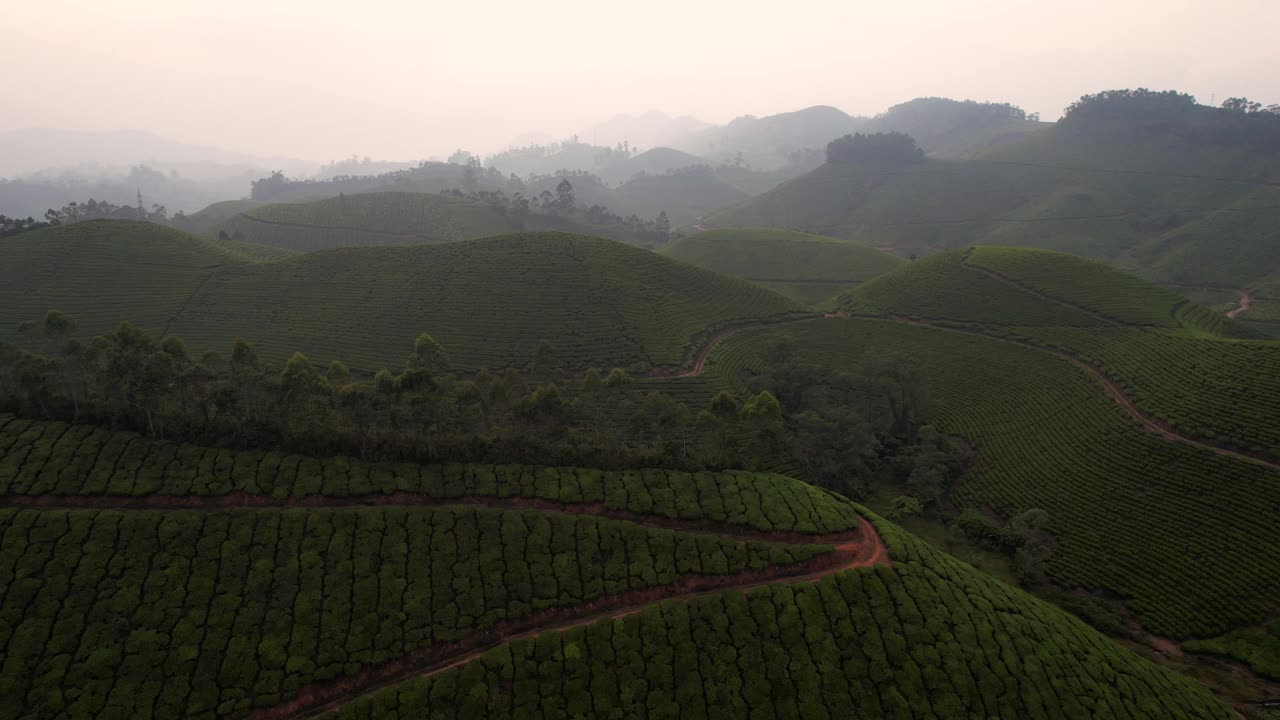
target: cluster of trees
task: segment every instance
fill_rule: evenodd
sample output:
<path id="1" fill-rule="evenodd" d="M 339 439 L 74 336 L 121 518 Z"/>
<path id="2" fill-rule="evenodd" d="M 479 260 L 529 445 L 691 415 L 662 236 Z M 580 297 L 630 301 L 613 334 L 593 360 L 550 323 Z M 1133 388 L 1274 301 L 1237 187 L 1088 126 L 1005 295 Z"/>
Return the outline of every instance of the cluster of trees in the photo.
<path id="1" fill-rule="evenodd" d="M 1032 508 L 1011 517 L 1007 522 L 1002 523 L 975 509 L 969 508 L 960 513 L 955 524 L 968 539 L 978 545 L 1009 554 L 1013 557 L 1013 568 L 1022 583 L 1035 586 L 1045 579 L 1045 566 L 1052 552 L 1053 540 L 1048 531 L 1049 515 L 1044 509 Z"/>
<path id="2" fill-rule="evenodd" d="M 295 179 L 287 177 L 282 171 L 276 171 L 265 177 L 252 180 L 250 197 L 261 202 L 285 202 L 311 197 L 326 197 L 340 194 L 377 191 L 434 192 L 465 184 L 466 165 L 422 161 L 416 167 L 366 175 L 336 175 L 327 179 Z M 505 179 L 495 170 L 483 173 L 484 184 L 490 187 L 500 187 Z"/>
<path id="3" fill-rule="evenodd" d="M 1256 102 L 1244 97 L 1235 97 L 1228 99 L 1221 104 L 1221 108 L 1226 111 L 1244 114 L 1252 114 L 1265 113 L 1273 115 L 1280 115 L 1280 104 L 1273 104 L 1266 106 L 1259 102 Z"/>
<path id="4" fill-rule="evenodd" d="M 592 231 L 614 238 L 644 245 L 660 245 L 669 241 L 671 236 L 671 224 L 665 211 L 660 211 L 658 216 L 651 220 L 644 220 L 634 213 L 624 217 L 611 211 L 605 205 L 595 204 L 584 208 L 579 205 L 570 179 L 574 173 L 560 173 L 554 194 L 547 188 L 536 194 L 524 195 L 525 182 L 513 177 L 509 182 L 509 186 L 518 188 L 509 195 L 502 190 L 465 192 L 456 188 L 443 193 L 455 197 L 484 203 L 500 209 L 521 224 L 534 214 L 567 218 L 591 226 Z M 544 178 L 531 178 L 530 182 L 537 182 Z"/>
<path id="5" fill-rule="evenodd" d="M 906 357 L 893 355 L 868 359 L 856 372 L 842 372 L 826 365 L 806 363 L 799 350 L 784 339 L 766 350 L 770 369 L 748 382 L 758 405 L 763 397 L 780 404 L 775 413 L 782 417 L 784 433 L 768 451 L 801 471 L 800 475 L 855 499 L 870 495 L 875 486 L 885 483 L 897 488 L 915 504 L 904 504 L 905 514 L 944 515 L 948 510 L 947 496 L 950 486 L 967 465 L 966 452 L 921 420 L 930 406 L 923 379 Z M 713 410 L 733 400 L 725 394 L 713 400 Z M 732 407 L 724 410 L 727 415 L 737 410 Z"/>
<path id="6" fill-rule="evenodd" d="M 15 629 L 5 655 L 16 666 L 1 679 L 0 709 L 6 717 L 96 716 L 114 709 L 131 716 L 238 715 L 285 699 L 305 684 L 353 674 L 355 668 L 389 661 L 415 649 L 454 641 L 546 608 L 573 607 L 612 594 L 673 583 L 685 575 L 722 575 L 808 559 L 825 548 L 736 541 L 727 537 L 660 529 L 584 516 L 481 509 L 381 508 L 290 512 L 247 510 L 222 513 L 121 513 L 86 510 L 63 512 L 0 510 L 0 562 L 23 573 L 0 601 L 0 612 Z M 101 582 L 129 590 L 100 594 Z M 75 695 L 57 691 L 64 684 L 77 687 Z M 146 707 L 127 712 L 136 696 Z"/>
<path id="7" fill-rule="evenodd" d="M 1083 96 L 1065 109 L 1062 119 L 1063 123 L 1090 122 L 1138 122 L 1165 119 L 1187 114 L 1197 107 L 1196 100 L 1192 95 L 1175 91 L 1155 91 L 1144 88 L 1133 89 L 1109 90 Z"/>
<path id="8" fill-rule="evenodd" d="M 491 168 L 499 168 L 503 171 L 520 175 L 547 173 L 561 168 L 596 169 L 604 170 L 630 159 L 639 149 L 624 141 L 612 146 L 598 146 L 583 142 L 575 135 L 562 141 L 545 144 L 536 144 L 508 149 L 488 156 L 484 164 Z"/>
<path id="9" fill-rule="evenodd" d="M 971 100 L 958 101 L 948 98 L 932 96 L 919 98 L 893 106 L 876 116 L 876 120 L 898 115 L 917 115 L 919 111 L 926 109 L 935 113 L 948 113 L 969 118 L 1001 118 L 1005 119 L 1039 121 L 1039 113 L 1027 113 L 1022 107 L 1009 103 L 982 102 Z"/>
<path id="10" fill-rule="evenodd" d="M 5 237 L 32 230 L 51 226 L 53 223 L 47 220 L 41 221 L 36 220 L 32 217 L 23 218 L 11 218 L 4 215 L 0 214 L 0 237 Z"/>
<path id="11" fill-rule="evenodd" d="M 149 211 L 136 206 L 118 205 L 105 201 L 98 201 L 92 198 L 84 203 L 73 201 L 59 208 L 46 210 L 42 221 L 29 217 L 24 219 L 12 218 L 0 215 L 0 238 L 30 230 L 64 224 L 72 224 L 89 220 L 110 219 L 141 221 L 165 224 L 169 220 L 167 210 L 163 205 L 153 204 Z"/>
<path id="12" fill-rule="evenodd" d="M 21 328 L 33 349 L 60 346 L 54 355 L 45 355 L 11 345 L 0 346 L 0 404 L 26 416 L 99 422 L 111 427 L 139 430 L 151 437 L 233 447 L 289 449 L 315 455 L 350 453 L 365 459 L 409 459 L 421 461 L 479 461 L 608 467 L 724 468 L 773 469 L 780 458 L 793 457 L 826 485 L 857 494 L 871 485 L 870 477 L 890 467 L 911 474 L 916 450 L 937 451 L 937 439 L 923 441 L 919 404 L 901 400 L 921 394 L 914 375 L 875 366 L 863 382 L 843 376 L 809 395 L 797 388 L 810 377 L 799 371 L 774 385 L 787 399 L 786 410 L 769 388 L 740 397 L 722 391 L 705 408 L 691 407 L 663 393 L 648 390 L 623 370 L 590 370 L 576 378 L 565 375 L 550 343 L 540 342 L 527 366 L 463 377 L 451 372 L 445 350 L 425 333 L 418 338 L 404 368 L 358 379 L 339 361 L 322 370 L 298 353 L 281 368 L 267 368 L 249 343 L 238 339 L 227 359 L 215 354 L 192 359 L 181 340 L 171 336 L 157 342 L 130 323 L 86 343 L 74 338 L 74 320 L 54 310 L 41 323 L 27 322 Z M 856 451 L 843 460 L 840 451 L 823 448 L 829 440 Z"/>
<path id="13" fill-rule="evenodd" d="M 92 199 L 82 204 L 73 201 L 59 209 L 51 209 L 45 213 L 45 219 L 54 224 L 71 224 L 90 220 L 105 219 L 113 219 L 143 221 L 163 224 L 168 221 L 167 208 L 158 204 L 153 204 L 150 210 L 141 209 L 136 206 L 116 205 L 106 201 L 96 201 Z"/>
<path id="14" fill-rule="evenodd" d="M 1187 118 L 1200 107 L 1192 95 L 1175 91 L 1154 91 L 1144 88 L 1107 91 L 1086 95 L 1070 105 L 1064 113 L 1062 120 L 1068 123 L 1158 123 Z M 1221 103 L 1222 118 L 1244 116 L 1252 119 L 1274 119 L 1280 115 L 1280 104 L 1265 105 L 1244 97 L 1232 97 Z"/>
<path id="15" fill-rule="evenodd" d="M 896 164 L 914 162 L 922 159 L 925 155 L 912 137 L 900 132 L 866 134 L 860 133 L 844 136 L 832 141 L 826 146 L 827 163 L 860 164 Z"/>
<path id="16" fill-rule="evenodd" d="M 376 161 L 367 156 L 361 157 L 354 154 L 349 158 L 332 161 L 323 165 L 316 171 L 315 176 L 322 179 L 338 177 L 365 176 L 410 169 L 416 164 L 408 162 L 386 161 Z"/>

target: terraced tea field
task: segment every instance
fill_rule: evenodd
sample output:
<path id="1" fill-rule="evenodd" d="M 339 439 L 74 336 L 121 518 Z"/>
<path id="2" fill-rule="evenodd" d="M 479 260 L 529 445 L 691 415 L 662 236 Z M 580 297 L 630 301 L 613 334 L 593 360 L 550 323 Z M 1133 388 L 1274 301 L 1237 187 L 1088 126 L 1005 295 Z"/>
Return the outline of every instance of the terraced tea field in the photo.
<path id="1" fill-rule="evenodd" d="M 401 365 L 417 333 L 428 332 L 444 346 L 455 367 L 471 370 L 487 367 L 527 366 L 540 339 L 548 339 L 567 367 L 681 365 L 691 357 L 700 340 L 714 327 L 801 312 L 803 306 L 754 285 L 670 261 L 651 253 L 611 241 L 559 234 L 533 234 L 433 246 L 346 249 L 311 254 L 262 268 L 246 266 L 215 275 L 191 298 L 172 331 L 192 343 L 216 337 L 257 337 L 260 351 L 276 363 L 298 350 L 317 362 L 342 359 L 354 367 L 373 368 Z"/>
<path id="2" fill-rule="evenodd" d="M 517 232 L 521 226 L 494 207 L 481 203 L 435 194 L 391 192 L 378 192 L 336 197 L 311 202 L 274 204 L 250 208 L 228 220 L 224 226 L 228 233 L 239 231 L 251 242 L 303 252 L 345 247 L 373 245 L 400 245 L 457 241 Z"/>
<path id="3" fill-rule="evenodd" d="M 208 276 L 219 267 L 252 265 L 263 260 L 252 246 L 209 240 L 157 225 L 115 221 L 99 221 L 49 228 L 0 240 L 0 340 L 20 341 L 15 329 L 24 321 L 42 321 L 49 309 L 57 309 L 74 316 L 84 337 L 109 332 L 126 319 L 153 334 L 163 334 L 175 314 Z"/>
<path id="4" fill-rule="evenodd" d="M 1033 507 L 1047 510 L 1057 547 L 1048 564 L 1051 577 L 1064 587 L 1107 591 L 1122 599 L 1150 632 L 1175 638 L 1208 637 L 1273 617 L 1280 584 L 1272 570 L 1280 561 L 1280 531 L 1271 520 L 1280 498 L 1280 473 L 1269 467 L 1224 456 L 1147 431 L 1115 401 L 1093 375 L 1046 351 L 979 335 L 882 319 L 822 319 L 781 328 L 753 329 L 736 334 L 713 353 L 706 372 L 730 379 L 749 369 L 761 369 L 765 350 L 780 337 L 788 337 L 812 359 L 839 368 L 855 369 L 864 358 L 896 353 L 912 360 L 923 374 L 935 403 L 935 423 L 945 432 L 960 435 L 978 449 L 977 461 L 953 491 L 956 503 L 993 509 L 1007 517 Z"/>
<path id="5" fill-rule="evenodd" d="M 1217 314 L 1191 304 L 1169 292 L 1102 265 L 1049 252 L 1002 248 L 982 248 L 936 254 L 852 290 L 845 298 L 852 313 L 908 317 L 987 334 L 1038 347 L 1054 349 L 1088 363 L 1121 388 L 1141 411 L 1180 434 L 1272 460 L 1280 458 L 1280 342 L 1234 338 L 1253 335 L 1250 330 Z"/>
<path id="6" fill-rule="evenodd" d="M 15 717 L 105 716 L 202 718 L 535 716 L 549 711 L 603 717 L 906 716 L 944 719 L 957 713 L 1016 718 L 1114 714 L 1139 718 L 1228 718 L 1231 714 L 1203 688 L 1123 650 L 1078 621 L 935 551 L 837 496 L 780 476 L 462 465 L 420 466 L 182 446 L 94 428 L 0 416 L 0 712 Z"/>
<path id="7" fill-rule="evenodd" d="M 156 335 L 177 334 L 197 357 L 209 352 L 228 353 L 236 336 L 250 339 L 267 362 L 280 366 L 296 350 L 318 363 L 340 360 L 357 370 L 402 366 L 418 333 L 429 332 L 444 346 L 454 366 L 462 370 L 528 366 L 540 340 L 549 340 L 565 368 L 682 366 L 691 360 L 701 342 L 718 328 L 805 313 L 801 304 L 747 282 L 686 265 L 613 241 L 558 234 L 532 234 L 432 246 L 351 248 L 294 256 L 265 265 L 236 248 L 151 225 L 103 222 L 28 233 L 5 240 L 8 253 L 0 265 L 5 305 L 0 311 L 0 340 L 28 343 L 17 331 L 20 321 L 40 321 L 50 308 L 75 316 L 84 340 L 129 321 Z"/>
<path id="8" fill-rule="evenodd" d="M 743 228 L 704 231 L 666 245 L 659 252 L 669 257 L 718 272 L 750 280 L 807 304 L 819 304 L 832 299 L 844 290 L 881 274 L 902 263 L 901 259 L 865 245 L 811 234 L 784 230 Z"/>

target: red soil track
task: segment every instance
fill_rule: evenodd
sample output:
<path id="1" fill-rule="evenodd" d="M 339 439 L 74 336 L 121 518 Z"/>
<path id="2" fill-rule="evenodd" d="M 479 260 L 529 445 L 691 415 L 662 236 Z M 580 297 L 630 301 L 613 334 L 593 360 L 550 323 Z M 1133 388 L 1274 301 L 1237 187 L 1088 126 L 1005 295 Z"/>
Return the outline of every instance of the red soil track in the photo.
<path id="1" fill-rule="evenodd" d="M 1079 358 L 1066 352 L 1015 340 L 979 330 L 940 325 L 923 319 L 910 319 L 897 316 L 888 316 L 893 321 L 939 330 L 975 335 L 1051 354 L 1072 364 L 1097 379 L 1126 413 L 1144 427 L 1169 441 L 1191 445 L 1219 455 L 1265 466 L 1273 470 L 1280 471 L 1280 463 L 1263 457 L 1226 448 L 1197 440 L 1179 433 L 1164 422 L 1146 414 L 1137 407 L 1123 389 L 1100 370 Z"/>
<path id="2" fill-rule="evenodd" d="M 543 610 L 515 620 L 501 621 L 458 642 L 419 649 L 385 664 L 366 667 L 354 676 L 301 688 L 293 700 L 254 713 L 250 717 L 259 720 L 312 717 L 337 709 L 344 703 L 378 690 L 413 678 L 428 677 L 468 663 L 500 645 L 550 632 L 563 632 L 602 621 L 632 615 L 657 602 L 668 600 L 688 601 L 701 596 L 728 591 L 742 591 L 777 582 L 814 582 L 832 574 L 857 568 L 881 565 L 892 567 L 887 548 L 869 521 L 859 517 L 858 540 L 848 540 L 845 534 L 831 552 L 802 563 L 772 566 L 760 571 L 745 571 L 729 576 L 686 576 L 670 585 L 609 596 L 571 608 Z M 814 536 L 807 541 L 820 543 L 835 536 Z"/>
<path id="3" fill-rule="evenodd" d="M 694 357 L 692 365 L 686 368 L 654 368 L 647 375 L 651 377 L 674 378 L 684 378 L 695 377 L 702 374 L 709 356 L 722 341 L 731 335 L 748 330 L 764 327 L 809 321 L 820 317 L 814 314 L 775 320 L 766 320 L 724 327 L 710 335 Z M 822 317 L 831 317 L 828 313 Z"/>
<path id="4" fill-rule="evenodd" d="M 1226 313 L 1226 317 L 1234 319 L 1244 312 L 1249 310 L 1253 304 L 1253 299 L 1249 292 L 1246 290 L 1241 292 L 1240 302 L 1238 307 Z"/>

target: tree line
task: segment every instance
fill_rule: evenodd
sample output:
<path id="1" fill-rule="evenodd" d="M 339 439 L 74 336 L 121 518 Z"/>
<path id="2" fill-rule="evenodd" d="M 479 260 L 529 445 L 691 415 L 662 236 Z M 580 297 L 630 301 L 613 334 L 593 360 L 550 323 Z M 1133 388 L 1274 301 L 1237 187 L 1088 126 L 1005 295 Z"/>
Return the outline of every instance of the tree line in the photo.
<path id="1" fill-rule="evenodd" d="M 662 245 L 671 239 L 671 224 L 666 212 L 662 210 L 653 220 L 643 220 L 635 212 L 625 217 L 611 211 L 607 206 L 596 204 L 583 208 L 578 204 L 569 173 L 561 176 L 554 193 L 547 189 L 526 196 L 524 182 L 516 178 L 511 182 L 516 189 L 509 195 L 502 190 L 465 192 L 459 189 L 452 189 L 441 194 L 485 204 L 497 209 L 521 226 L 533 216 L 565 218 L 591 226 L 591 231 L 607 233 L 613 238 L 643 245 Z"/>
<path id="2" fill-rule="evenodd" d="M 87 341 L 75 337 L 75 319 L 52 310 L 42 322 L 27 321 L 20 328 L 28 347 L 0 343 L 0 406 L 28 417 L 95 423 L 168 440 L 234 448 L 276 449 L 315 455 L 353 454 L 365 460 L 511 463 L 600 467 L 657 467 L 688 470 L 717 469 L 788 470 L 854 497 L 865 496 L 880 481 L 898 482 L 917 495 L 923 511 L 939 507 L 948 483 L 964 466 L 961 453 L 923 421 L 927 402 L 921 378 L 899 357 L 870 362 L 855 373 L 838 373 L 806 363 L 798 349 L 778 349 L 775 368 L 739 393 L 720 391 L 704 405 L 683 403 L 650 382 L 619 369 L 590 369 L 578 376 L 565 371 L 551 343 L 540 341 L 526 365 L 464 374 L 452 369 L 445 349 L 425 332 L 417 338 L 403 366 L 360 375 L 336 361 L 321 369 L 298 352 L 281 368 L 264 363 L 251 343 L 237 338 L 227 357 L 213 352 L 195 359 L 180 339 L 170 335 L 158 341 L 130 323 Z"/>
<path id="3" fill-rule="evenodd" d="M 0 238 L 31 230 L 66 224 L 72 224 L 89 220 L 110 219 L 139 221 L 166 224 L 169 218 L 167 210 L 163 205 L 153 204 L 150 210 L 142 209 L 136 206 L 116 205 L 107 201 L 99 201 L 91 199 L 84 203 L 73 201 L 59 208 L 47 210 L 41 221 L 31 217 L 23 219 L 0 216 Z"/>

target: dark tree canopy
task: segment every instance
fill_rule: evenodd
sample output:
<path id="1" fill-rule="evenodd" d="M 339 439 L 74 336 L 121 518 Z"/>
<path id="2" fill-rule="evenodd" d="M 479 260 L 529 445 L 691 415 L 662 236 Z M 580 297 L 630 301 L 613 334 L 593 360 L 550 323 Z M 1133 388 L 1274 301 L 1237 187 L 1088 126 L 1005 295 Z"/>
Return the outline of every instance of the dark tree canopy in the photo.
<path id="1" fill-rule="evenodd" d="M 827 147 L 827 162 L 832 163 L 896 163 L 913 162 L 923 158 L 923 152 L 912 137 L 902 132 L 845 135 L 831 142 Z"/>
<path id="2" fill-rule="evenodd" d="M 1193 96 L 1175 91 L 1155 91 L 1144 88 L 1137 89 L 1111 90 L 1083 96 L 1067 108 L 1062 119 L 1063 123 L 1076 122 L 1140 122 L 1166 120 L 1182 117 L 1195 110 L 1197 104 Z"/>

